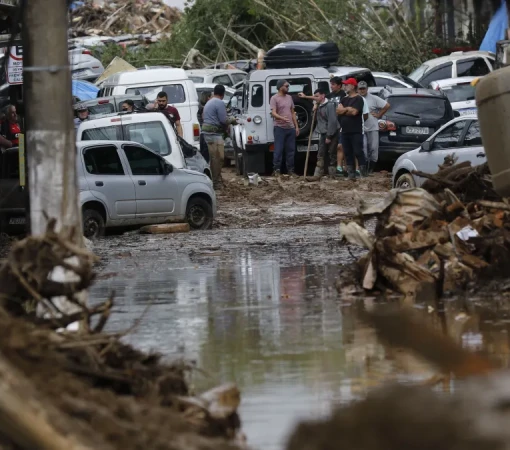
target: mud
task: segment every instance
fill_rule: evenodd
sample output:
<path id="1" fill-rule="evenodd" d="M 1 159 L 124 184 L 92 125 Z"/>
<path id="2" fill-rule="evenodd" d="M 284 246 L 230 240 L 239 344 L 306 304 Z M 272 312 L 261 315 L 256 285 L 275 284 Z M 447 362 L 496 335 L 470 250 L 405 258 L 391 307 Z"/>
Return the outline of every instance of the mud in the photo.
<path id="1" fill-rule="evenodd" d="M 286 226 L 293 226 L 314 223 L 337 223 L 356 212 L 360 199 L 369 204 L 377 203 L 391 187 L 391 174 L 384 172 L 376 173 L 368 178 L 352 181 L 342 178 L 332 180 L 326 177 L 318 181 L 307 181 L 302 177 L 291 178 L 284 175 L 279 178 L 269 177 L 261 177 L 258 186 L 249 184 L 248 179 L 236 176 L 232 169 L 224 169 L 223 176 L 225 187 L 217 193 L 218 205 L 218 214 L 215 226 L 219 228 L 240 228 Z"/>

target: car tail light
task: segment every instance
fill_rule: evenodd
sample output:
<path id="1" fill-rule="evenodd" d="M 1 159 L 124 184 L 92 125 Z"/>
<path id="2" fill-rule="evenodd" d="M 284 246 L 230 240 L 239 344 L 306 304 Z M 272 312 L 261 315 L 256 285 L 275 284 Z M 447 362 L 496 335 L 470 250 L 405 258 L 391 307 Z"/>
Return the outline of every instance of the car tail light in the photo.
<path id="1" fill-rule="evenodd" d="M 195 123 L 193 125 L 193 132 L 194 140 L 199 140 L 200 136 L 200 129 L 199 124 Z"/>
<path id="2" fill-rule="evenodd" d="M 89 50 L 84 50 L 83 49 L 82 54 L 87 55 L 91 55 L 92 57 L 92 52 Z"/>
<path id="3" fill-rule="evenodd" d="M 378 122 L 380 131 L 396 131 L 397 129 L 396 125 L 392 122 L 387 120 L 379 120 Z"/>
<path id="4" fill-rule="evenodd" d="M 247 135 L 247 139 L 249 143 L 252 143 L 253 141 L 253 136 L 249 135 L 248 137 Z"/>
<path id="5" fill-rule="evenodd" d="M 109 103 L 109 100 L 100 100 L 99 99 L 98 104 L 105 104 Z"/>
<path id="6" fill-rule="evenodd" d="M 246 121 L 249 122 L 253 121 L 252 120 L 251 117 L 247 117 Z"/>
<path id="7" fill-rule="evenodd" d="M 274 144 L 271 144 L 269 147 L 269 151 L 272 152 L 274 151 Z"/>

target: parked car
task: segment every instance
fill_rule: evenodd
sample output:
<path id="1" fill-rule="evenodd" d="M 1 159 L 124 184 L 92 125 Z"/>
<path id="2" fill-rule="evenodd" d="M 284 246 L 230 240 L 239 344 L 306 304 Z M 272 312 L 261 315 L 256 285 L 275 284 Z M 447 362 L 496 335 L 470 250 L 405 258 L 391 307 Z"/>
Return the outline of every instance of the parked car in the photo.
<path id="1" fill-rule="evenodd" d="M 24 233 L 26 224 L 25 209 L 27 202 L 27 193 L 20 185 L 19 174 L 18 147 L 14 147 L 0 152 L 0 232 L 11 233 Z"/>
<path id="2" fill-rule="evenodd" d="M 304 157 L 308 147 L 308 139 L 311 132 L 313 103 L 309 100 L 300 98 L 297 94 L 302 92 L 310 96 L 319 87 L 329 92 L 329 86 L 330 74 L 327 69 L 320 67 L 309 68 L 256 70 L 250 73 L 244 85 L 240 113 L 236 117 L 238 124 L 231 127 L 231 136 L 236 154 L 235 159 L 237 174 L 246 174 L 251 172 L 263 174 L 272 171 L 272 153 L 274 149 L 274 122 L 271 115 L 270 99 L 277 92 L 276 83 L 281 78 L 285 78 L 290 84 L 289 92 L 294 101 L 298 124 L 300 131 L 296 144 L 296 170 L 300 170 L 304 162 Z M 310 149 L 312 159 L 318 150 L 318 135 L 313 132 Z M 313 167 L 313 163 L 308 166 Z"/>
<path id="3" fill-rule="evenodd" d="M 98 97 L 107 97 L 121 95 L 144 95 L 150 102 L 154 102 L 160 90 L 166 92 L 168 96 L 168 103 L 177 108 L 180 116 L 185 140 L 198 148 L 200 136 L 200 126 L 198 122 L 198 109 L 199 105 L 197 93 L 194 84 L 182 69 L 169 69 L 163 68 L 138 71 L 115 73 L 100 83 Z"/>
<path id="4" fill-rule="evenodd" d="M 232 67 L 236 69 L 241 70 L 248 73 L 249 72 L 257 69 L 257 62 L 256 58 L 251 60 L 241 60 L 222 62 L 210 65 L 205 67 L 205 69 L 231 69 Z"/>
<path id="5" fill-rule="evenodd" d="M 342 66 L 330 66 L 326 69 L 334 76 L 340 77 L 343 81 L 349 78 L 355 78 L 358 82 L 365 81 L 370 88 L 376 86 L 376 82 L 372 73 L 369 69 L 360 67 Z"/>
<path id="6" fill-rule="evenodd" d="M 399 74 L 395 74 L 387 72 L 372 72 L 374 78 L 377 86 L 383 87 L 388 86 L 392 87 L 411 88 L 422 88 L 425 87 L 410 78 L 404 75 Z"/>
<path id="7" fill-rule="evenodd" d="M 69 57 L 72 79 L 77 80 L 95 81 L 104 72 L 104 68 L 101 62 L 90 54 L 84 53 L 75 54 L 71 53 Z"/>
<path id="8" fill-rule="evenodd" d="M 177 169 L 186 168 L 197 171 L 210 177 L 211 173 L 209 165 L 197 149 L 186 141 L 178 136 L 166 116 L 158 112 L 142 112 L 138 113 L 123 113 L 107 115 L 100 118 L 84 121 L 80 125 L 77 132 L 77 141 L 88 140 L 118 140 L 133 141 L 145 145 L 163 157 Z"/>
<path id="9" fill-rule="evenodd" d="M 187 221 L 193 229 L 210 229 L 216 213 L 216 197 L 210 179 L 202 174 L 190 170 L 175 168 L 161 156 L 145 146 L 135 142 L 115 141 L 82 141 L 77 144 L 78 155 L 77 162 L 79 185 L 79 199 L 82 210 L 84 236 L 90 239 L 101 236 L 108 227 L 151 224 Z"/>
<path id="10" fill-rule="evenodd" d="M 439 165 L 444 164 L 445 157 L 454 154 L 458 162 L 470 161 L 473 166 L 479 165 L 486 162 L 486 157 L 481 137 L 479 123 L 476 115 L 466 115 L 452 120 L 445 125 L 414 150 L 406 153 L 397 160 L 393 168 L 392 175 L 393 187 L 398 188 L 420 187 L 425 179 L 411 173 L 416 170 L 432 174 L 437 173 Z"/>
<path id="11" fill-rule="evenodd" d="M 391 107 L 379 122 L 379 161 L 381 165 L 393 164 L 402 154 L 413 149 L 446 123 L 453 119 L 455 115 L 448 98 L 440 91 L 428 89 L 402 88 L 392 88 L 388 87 L 381 90 L 381 97 L 390 103 Z"/>
<path id="12" fill-rule="evenodd" d="M 87 107 L 91 115 L 100 115 L 109 114 L 122 111 L 122 106 L 126 100 L 131 99 L 135 105 L 135 110 L 144 110 L 146 105 L 150 102 L 148 100 L 145 96 L 139 95 L 117 95 L 119 96 L 101 97 L 86 101 L 80 102 L 80 105 L 83 105 Z"/>
<path id="13" fill-rule="evenodd" d="M 454 111 L 459 111 L 460 115 L 469 114 L 474 114 L 477 110 L 475 96 L 476 89 L 473 82 L 482 77 L 461 77 L 459 78 L 453 78 L 442 80 L 434 81 L 430 83 L 429 88 L 439 90 L 445 93 L 449 100 Z"/>
<path id="14" fill-rule="evenodd" d="M 430 60 L 425 62 L 412 72 L 408 77 L 424 86 L 428 86 L 433 81 L 451 78 L 455 78 L 467 76 L 483 76 L 488 74 L 494 70 L 495 56 L 492 52 L 478 51 L 470 51 L 468 52 L 454 52 L 449 55 Z"/>
<path id="15" fill-rule="evenodd" d="M 220 69 L 195 69 L 186 71 L 188 77 L 195 83 L 201 83 L 218 85 L 219 84 L 228 87 L 233 87 L 239 85 L 246 79 L 247 73 L 241 70 L 231 69 L 222 70 Z"/>

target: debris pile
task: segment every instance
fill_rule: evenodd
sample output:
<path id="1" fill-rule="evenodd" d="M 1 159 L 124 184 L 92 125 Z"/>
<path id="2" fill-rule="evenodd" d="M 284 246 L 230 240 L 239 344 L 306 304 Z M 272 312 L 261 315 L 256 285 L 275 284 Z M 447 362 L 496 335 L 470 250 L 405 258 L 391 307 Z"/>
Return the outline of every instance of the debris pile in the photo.
<path id="1" fill-rule="evenodd" d="M 115 2 L 107 1 L 100 5 L 93 1 L 89 0 L 71 10 L 71 25 L 74 37 L 79 36 L 115 36 L 128 33 L 135 34 L 156 34 L 169 32 L 172 25 L 180 19 L 181 13 L 177 8 L 170 7 L 161 0 L 128 0 Z"/>
<path id="2" fill-rule="evenodd" d="M 94 278 L 92 267 L 95 257 L 86 250 L 73 244 L 67 237 L 54 231 L 54 222 L 50 222 L 46 236 L 31 237 L 14 244 L 8 257 L 0 266 L 0 380 L 0 447 L 23 449 L 47 448 L 56 449 L 168 449 L 239 450 L 244 444 L 237 412 L 241 395 L 235 385 L 224 385 L 198 396 L 191 396 L 186 377 L 194 367 L 183 362 L 172 364 L 163 363 L 158 355 L 142 353 L 121 342 L 121 338 L 131 330 L 113 335 L 102 331 L 111 313 L 114 299 L 90 308 L 80 301 L 80 293 Z M 53 296 L 62 296 L 77 308 L 78 312 L 67 315 Z M 52 274 L 59 269 L 73 272 L 73 281 L 58 282 Z M 71 332 L 65 328 L 76 320 L 82 324 L 80 330 Z"/>
<path id="3" fill-rule="evenodd" d="M 360 205 L 358 219 L 340 225 L 341 235 L 347 242 L 363 246 L 370 251 L 359 260 L 362 287 L 368 290 L 389 288 L 407 296 L 415 297 L 420 294 L 437 296 L 463 288 L 471 281 L 485 274 L 507 274 L 510 261 L 510 205 L 507 200 L 499 198 L 492 187 L 490 172 L 486 164 L 475 167 L 466 162 L 459 164 L 449 164 L 442 166 L 437 174 L 433 175 L 416 172 L 417 175 L 428 178 L 423 187 L 401 190 L 393 189 L 380 204 L 369 206 Z M 364 227 L 365 220 L 377 217 L 375 236 Z"/>

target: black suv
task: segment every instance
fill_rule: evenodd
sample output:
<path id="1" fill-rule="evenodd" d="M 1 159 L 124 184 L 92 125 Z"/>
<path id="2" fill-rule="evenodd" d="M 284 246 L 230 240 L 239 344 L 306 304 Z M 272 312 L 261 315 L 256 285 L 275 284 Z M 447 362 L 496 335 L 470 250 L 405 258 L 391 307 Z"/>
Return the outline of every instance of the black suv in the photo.
<path id="1" fill-rule="evenodd" d="M 448 99 L 442 92 L 430 89 L 410 88 L 391 88 L 387 87 L 376 93 L 372 88 L 370 92 L 379 96 L 391 104 L 390 108 L 382 120 L 379 120 L 379 161 L 381 165 L 392 165 L 402 154 L 415 149 L 430 136 L 442 126 L 457 116 L 454 112 Z"/>

